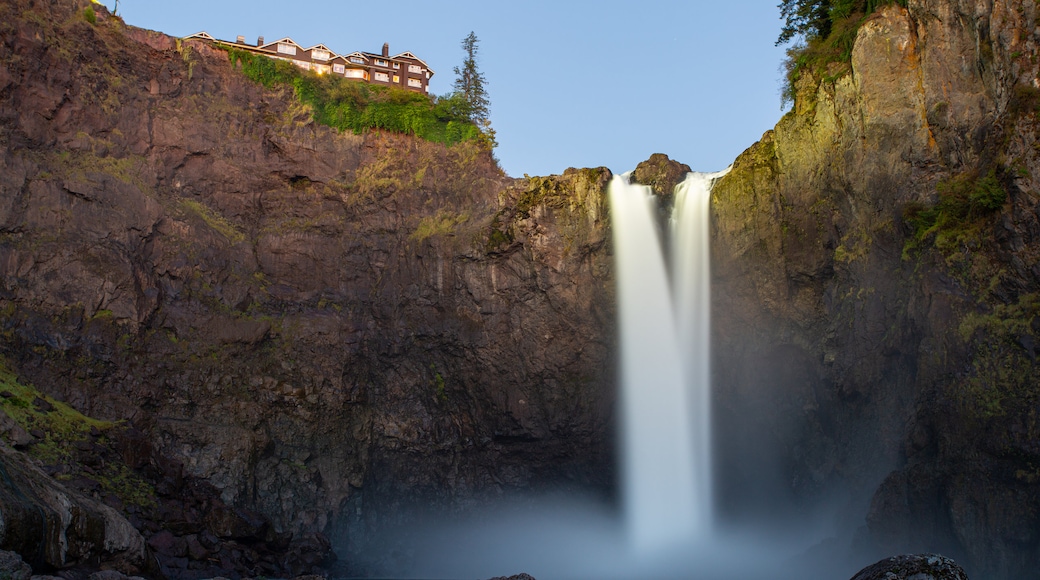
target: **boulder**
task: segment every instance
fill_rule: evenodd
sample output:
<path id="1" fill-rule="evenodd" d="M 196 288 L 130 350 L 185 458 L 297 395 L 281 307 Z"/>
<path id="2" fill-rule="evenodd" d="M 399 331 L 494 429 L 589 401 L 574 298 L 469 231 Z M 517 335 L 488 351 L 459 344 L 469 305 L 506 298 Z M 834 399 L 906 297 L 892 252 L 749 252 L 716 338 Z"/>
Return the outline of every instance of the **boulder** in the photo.
<path id="1" fill-rule="evenodd" d="M 917 555 L 903 555 L 887 558 L 865 568 L 853 576 L 851 580 L 968 580 L 968 576 L 962 568 L 953 560 L 940 555 L 930 554 L 921 554 Z"/>
<path id="2" fill-rule="evenodd" d="M 14 552 L 4 551 L 0 550 L 0 578 L 12 580 L 29 580 L 32 575 L 32 570 L 30 566 L 23 561 L 20 555 Z"/>

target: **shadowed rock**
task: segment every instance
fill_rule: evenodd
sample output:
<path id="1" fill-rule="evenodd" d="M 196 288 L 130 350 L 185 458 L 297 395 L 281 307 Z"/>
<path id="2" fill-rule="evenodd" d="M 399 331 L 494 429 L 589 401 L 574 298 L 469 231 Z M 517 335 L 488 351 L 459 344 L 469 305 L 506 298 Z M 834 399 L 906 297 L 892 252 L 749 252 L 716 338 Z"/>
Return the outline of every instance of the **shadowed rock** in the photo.
<path id="1" fill-rule="evenodd" d="M 865 568 L 853 576 L 851 580 L 968 580 L 968 576 L 962 568 L 952 560 L 941 555 L 927 554 L 920 555 L 902 555 L 885 559 Z"/>

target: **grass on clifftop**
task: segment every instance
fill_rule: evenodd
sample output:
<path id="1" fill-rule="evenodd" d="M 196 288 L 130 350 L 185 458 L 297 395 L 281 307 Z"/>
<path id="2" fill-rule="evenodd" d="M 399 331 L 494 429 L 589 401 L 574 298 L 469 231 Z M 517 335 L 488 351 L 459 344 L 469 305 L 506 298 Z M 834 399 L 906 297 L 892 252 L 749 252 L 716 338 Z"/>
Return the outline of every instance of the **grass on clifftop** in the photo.
<path id="1" fill-rule="evenodd" d="M 300 102 L 310 107 L 315 121 L 326 126 L 358 134 L 371 129 L 380 129 L 413 135 L 429 141 L 450 145 L 465 141 L 487 139 L 489 145 L 493 144 L 465 114 L 456 98 L 441 98 L 434 100 L 423 94 L 394 87 L 384 87 L 330 75 L 320 75 L 302 70 L 290 63 L 273 59 L 223 45 L 234 65 L 239 66 L 248 78 L 267 87 L 291 86 Z"/>

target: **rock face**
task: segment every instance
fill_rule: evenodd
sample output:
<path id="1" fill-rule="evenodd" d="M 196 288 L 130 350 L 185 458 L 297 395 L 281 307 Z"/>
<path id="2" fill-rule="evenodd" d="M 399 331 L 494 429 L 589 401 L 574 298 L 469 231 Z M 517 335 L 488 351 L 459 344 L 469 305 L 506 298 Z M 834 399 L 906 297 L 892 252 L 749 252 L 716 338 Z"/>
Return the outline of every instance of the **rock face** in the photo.
<path id="1" fill-rule="evenodd" d="M 97 5 L 93 24 L 84 17 L 87 0 L 15 1 L 0 5 L 0 349 L 21 378 L 94 418 L 130 421 L 156 453 L 218 488 L 223 504 L 263 515 L 277 534 L 329 536 L 342 554 L 362 548 L 370 525 L 405 517 L 409 505 L 446 506 L 521 489 L 568 485 L 610 490 L 613 474 L 609 423 L 612 402 L 613 294 L 604 189 L 610 175 L 605 169 L 573 171 L 552 178 L 508 179 L 479 145 L 467 142 L 450 148 L 387 133 L 341 134 L 313 123 L 291 93 L 266 91 L 234 70 L 223 51 L 128 27 Z"/>
<path id="2" fill-rule="evenodd" d="M 0 530 L 0 545 L 17 553 L 21 558 L 5 557 L 3 568 L 10 578 L 29 577 L 32 570 L 20 559 L 25 558 L 36 567 L 62 568 L 101 559 L 130 573 L 139 572 L 147 566 L 144 538 L 117 510 L 68 489 L 40 470 L 19 453 L 0 443 L 0 462 L 3 478 L 0 484 L 0 511 L 3 515 Z"/>
<path id="3" fill-rule="evenodd" d="M 968 576 L 960 566 L 950 559 L 937 555 L 905 555 L 885 559 L 865 568 L 856 574 L 851 580 L 968 580 Z"/>
<path id="4" fill-rule="evenodd" d="M 513 181 L 475 142 L 448 147 L 378 132 L 347 136 L 317 125 L 290 92 L 265 90 L 238 73 L 219 49 L 129 27 L 87 0 L 11 0 L 0 5 L 0 350 L 20 379 L 47 394 L 20 403 L 44 415 L 59 399 L 93 418 L 128 421 L 117 453 L 129 469 L 151 477 L 158 497 L 153 518 L 130 514 L 168 577 L 199 575 L 204 561 L 242 575 L 271 574 L 257 548 L 290 551 L 303 573 L 320 564 L 330 545 L 347 558 L 365 549 L 375 526 L 407 520 L 414 506 L 451 510 L 515 491 L 570 485 L 609 493 L 612 485 L 613 286 L 603 167 Z M 1040 338 L 1040 157 L 1037 4 L 1025 1 L 916 0 L 879 9 L 859 30 L 848 72 L 802 76 L 794 110 L 738 159 L 714 192 L 715 371 L 723 512 L 738 518 L 743 508 L 786 518 L 834 506 L 869 548 L 888 553 L 942 550 L 985 578 L 1029 576 L 1040 552 L 1037 345 Z M 138 554 L 137 538 L 105 509 L 89 507 L 74 559 Z M 655 155 L 633 177 L 665 194 L 688 168 Z M 0 416 L 0 433 L 17 448 L 33 450 L 49 433 Z M 72 456 L 56 459 L 55 474 L 78 473 Z M 39 469 L 12 450 L 2 465 Z M 108 545 L 109 526 L 127 541 Z M 101 434 L 82 442 L 90 454 Z"/>
<path id="5" fill-rule="evenodd" d="M 717 399 L 723 499 L 729 514 L 788 506 L 785 518 L 819 504 L 837 505 L 853 528 L 867 514 L 869 543 L 882 553 L 941 550 L 958 558 L 971 573 L 992 579 L 1030 576 L 1040 550 L 1038 455 L 1036 356 L 1040 239 L 1037 137 L 1037 7 L 1032 3 L 923 0 L 880 9 L 859 28 L 848 73 L 825 82 L 805 74 L 797 87 L 795 109 L 742 156 L 714 190 L 714 305 Z"/>

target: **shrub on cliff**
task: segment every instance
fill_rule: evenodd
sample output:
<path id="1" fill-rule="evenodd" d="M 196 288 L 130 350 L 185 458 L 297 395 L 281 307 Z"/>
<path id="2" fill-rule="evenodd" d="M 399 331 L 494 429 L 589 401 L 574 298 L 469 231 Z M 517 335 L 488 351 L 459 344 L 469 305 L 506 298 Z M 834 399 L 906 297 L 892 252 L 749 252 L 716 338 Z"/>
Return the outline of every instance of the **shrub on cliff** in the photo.
<path id="1" fill-rule="evenodd" d="M 942 182 L 937 186 L 938 202 L 930 206 L 918 203 L 909 203 L 904 209 L 904 218 L 914 231 L 904 248 L 904 257 L 930 240 L 937 249 L 948 251 L 956 248 L 967 239 L 978 237 L 978 229 L 984 225 L 984 218 L 1000 210 L 1009 197 L 994 170 L 982 177 L 969 173 L 960 175 Z"/>
<path id="2" fill-rule="evenodd" d="M 893 3 L 906 7 L 906 0 L 783 0 L 780 5 L 781 17 L 785 22 L 777 41 L 777 46 L 796 41 L 788 51 L 785 64 L 786 76 L 782 94 L 783 104 L 793 102 L 797 80 L 807 71 L 815 75 L 818 80 L 828 81 L 836 79 L 847 72 L 857 32 L 865 19 L 879 7 Z"/>
<path id="3" fill-rule="evenodd" d="M 224 47 L 233 63 L 249 78 L 269 88 L 280 86 L 291 86 L 299 101 L 311 107 L 314 121 L 340 130 L 360 133 L 373 128 L 414 135 L 426 140 L 450 145 L 456 143 L 480 138 L 482 134 L 453 96 L 434 100 L 422 94 L 393 87 L 378 86 L 329 75 L 320 75 L 303 71 L 292 64 L 230 47 Z"/>

